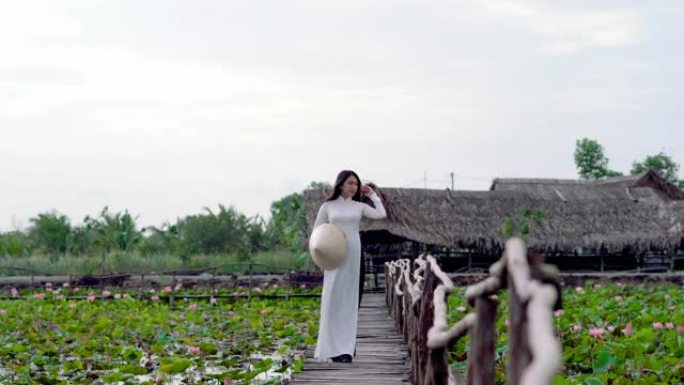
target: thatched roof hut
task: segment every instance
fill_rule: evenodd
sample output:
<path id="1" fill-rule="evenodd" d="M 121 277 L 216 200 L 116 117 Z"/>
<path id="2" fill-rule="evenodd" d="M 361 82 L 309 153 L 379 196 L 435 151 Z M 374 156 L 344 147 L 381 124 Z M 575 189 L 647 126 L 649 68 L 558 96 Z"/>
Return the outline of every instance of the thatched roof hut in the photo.
<path id="1" fill-rule="evenodd" d="M 423 248 L 444 249 L 454 252 L 495 257 L 500 256 L 504 241 L 502 229 L 505 223 L 515 223 L 523 218 L 526 212 L 541 212 L 542 218 L 537 222 L 531 219 L 527 241 L 532 249 L 544 255 L 641 255 L 655 253 L 673 253 L 684 249 L 684 192 L 652 171 L 639 176 L 614 178 L 600 181 L 589 181 L 546 179 L 495 179 L 489 191 L 461 191 L 395 188 L 380 188 L 379 191 L 387 207 L 388 219 L 380 221 L 368 221 L 362 224 L 361 230 L 365 249 L 369 248 L 376 254 L 383 252 L 383 248 L 396 252 L 396 244 L 411 242 Z M 325 191 L 311 190 L 304 193 L 304 202 L 311 224 L 318 208 L 324 200 Z"/>

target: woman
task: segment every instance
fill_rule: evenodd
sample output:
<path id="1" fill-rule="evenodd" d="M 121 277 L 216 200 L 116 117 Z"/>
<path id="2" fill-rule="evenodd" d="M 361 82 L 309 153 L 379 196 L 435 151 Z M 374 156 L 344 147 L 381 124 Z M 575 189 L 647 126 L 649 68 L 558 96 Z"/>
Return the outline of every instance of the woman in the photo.
<path id="1" fill-rule="evenodd" d="M 347 257 L 342 265 L 336 269 L 324 271 L 318 339 L 314 357 L 321 360 L 331 359 L 335 362 L 351 362 L 355 349 L 357 326 L 360 277 L 360 259 L 361 247 L 359 233 L 359 224 L 362 217 L 381 219 L 386 218 L 386 212 L 378 195 L 368 186 L 360 187 L 360 179 L 354 171 L 344 170 L 338 174 L 332 193 L 319 209 L 314 228 L 324 223 L 334 224 L 345 234 L 347 241 Z M 364 195 L 371 199 L 375 207 L 361 202 L 362 190 Z"/>

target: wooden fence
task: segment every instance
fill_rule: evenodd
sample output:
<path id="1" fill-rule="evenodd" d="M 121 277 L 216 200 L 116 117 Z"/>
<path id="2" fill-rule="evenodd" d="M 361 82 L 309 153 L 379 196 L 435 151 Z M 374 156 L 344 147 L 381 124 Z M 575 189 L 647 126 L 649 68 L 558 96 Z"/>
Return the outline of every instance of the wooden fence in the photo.
<path id="1" fill-rule="evenodd" d="M 437 264 L 433 257 L 423 255 L 416 259 L 413 266 L 405 259 L 386 263 L 386 301 L 398 328 L 402 333 L 409 347 L 411 358 L 411 380 L 414 385 L 444 385 L 448 384 L 495 385 L 495 358 L 497 303 L 496 292 L 506 288 L 509 292 L 509 328 L 506 375 L 506 383 L 512 385 L 550 385 L 561 365 L 561 344 L 554 330 L 553 311 L 560 308 L 560 289 L 555 268 L 528 257 L 527 249 L 521 238 L 508 239 L 503 257 L 489 268 L 489 277 L 466 288 L 466 299 L 476 309 L 450 327 L 447 325 L 448 297 L 453 288 L 453 283 Z M 467 370 L 464 383 L 463 373 L 454 373 L 448 362 L 448 350 L 466 333 L 470 335 Z"/>

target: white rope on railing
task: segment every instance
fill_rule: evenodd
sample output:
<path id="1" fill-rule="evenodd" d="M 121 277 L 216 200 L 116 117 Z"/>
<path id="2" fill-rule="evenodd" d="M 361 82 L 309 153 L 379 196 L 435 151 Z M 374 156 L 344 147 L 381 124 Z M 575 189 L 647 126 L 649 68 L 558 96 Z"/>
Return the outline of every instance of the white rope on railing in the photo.
<path id="1" fill-rule="evenodd" d="M 521 375 L 520 385 L 543 385 L 550 384 L 561 365 L 561 346 L 555 335 L 552 316 L 553 308 L 558 296 L 556 289 L 552 285 L 542 284 L 536 280 L 531 280 L 531 274 L 527 259 L 527 252 L 525 244 L 521 239 L 513 238 L 506 242 L 506 257 L 508 261 L 508 269 L 518 296 L 524 302 L 529 300 L 527 309 L 528 327 L 528 342 L 532 355 L 532 359 Z"/>
<path id="2" fill-rule="evenodd" d="M 472 304 L 476 298 L 489 294 L 493 294 L 502 287 L 504 273 L 506 265 L 505 259 L 501 259 L 489 267 L 490 276 L 480 282 L 470 285 L 466 288 L 465 297 L 468 302 Z"/>
<path id="3" fill-rule="evenodd" d="M 393 261 L 387 263 L 389 266 L 391 275 L 394 279 L 394 288 L 396 296 L 403 296 L 404 294 L 400 287 L 401 282 L 401 278 L 404 272 L 404 267 L 406 264 L 406 260 L 402 259 Z"/>
<path id="4" fill-rule="evenodd" d="M 432 271 L 441 282 L 434 291 L 433 302 L 434 315 L 433 324 L 429 330 L 427 336 L 427 348 L 432 349 L 443 348 L 452 343 L 459 338 L 467 333 L 469 329 L 475 325 L 476 318 L 475 314 L 468 314 L 450 328 L 448 328 L 447 321 L 447 304 L 446 297 L 453 289 L 453 283 L 449 277 L 441 270 L 434 257 L 428 255 L 427 259 Z"/>

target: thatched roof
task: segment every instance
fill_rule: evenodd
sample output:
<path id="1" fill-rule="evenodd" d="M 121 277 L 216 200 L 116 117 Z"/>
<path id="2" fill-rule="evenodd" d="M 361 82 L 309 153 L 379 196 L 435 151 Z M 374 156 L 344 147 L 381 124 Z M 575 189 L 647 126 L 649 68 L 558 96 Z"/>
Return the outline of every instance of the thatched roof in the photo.
<path id="1" fill-rule="evenodd" d="M 634 184 L 642 183 L 642 176 L 629 181 L 625 178 L 597 183 L 558 181 L 546 184 L 539 180 L 496 180 L 490 191 L 462 191 L 386 188 L 378 189 L 388 210 L 388 219 L 380 221 L 368 221 L 362 224 L 362 232 L 386 231 L 397 237 L 425 244 L 443 246 L 490 255 L 499 255 L 504 241 L 502 226 L 507 219 L 520 218 L 524 209 L 539 210 L 544 214 L 540 226 L 533 225 L 527 239 L 531 247 L 545 254 L 568 253 L 631 253 L 640 254 L 652 251 L 672 251 L 681 247 L 683 237 L 684 201 L 680 202 L 670 199 L 674 194 L 655 187 L 639 187 Z M 311 223 L 325 195 L 322 190 L 305 191 L 305 202 Z"/>
<path id="2" fill-rule="evenodd" d="M 651 187 L 652 189 L 641 191 L 649 194 L 653 193 L 655 198 L 666 198 L 672 200 L 684 200 L 684 191 L 666 180 L 653 171 L 649 171 L 642 174 L 616 177 L 599 180 L 540 179 L 526 179 L 498 178 L 494 180 L 490 188 L 491 191 L 516 191 L 550 199 L 560 198 L 569 200 L 584 199 L 619 199 L 634 200 L 634 189 L 641 187 Z"/>

